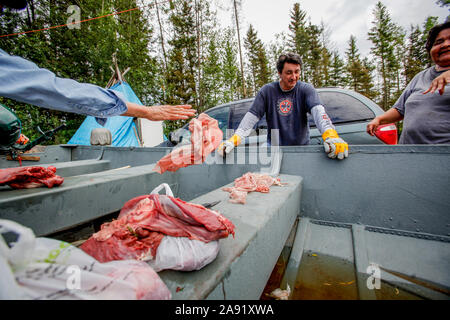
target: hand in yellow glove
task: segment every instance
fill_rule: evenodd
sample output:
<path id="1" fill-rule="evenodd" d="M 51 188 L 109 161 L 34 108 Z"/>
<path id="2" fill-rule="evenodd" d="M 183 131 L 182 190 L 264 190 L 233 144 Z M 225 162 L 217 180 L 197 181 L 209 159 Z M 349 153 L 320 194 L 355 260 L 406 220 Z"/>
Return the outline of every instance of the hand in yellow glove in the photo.
<path id="1" fill-rule="evenodd" d="M 219 154 L 223 157 L 227 155 L 226 154 L 230 153 L 233 149 L 241 143 L 241 137 L 238 135 L 234 134 L 231 138 L 224 142 L 220 144 L 217 150 Z"/>
<path id="2" fill-rule="evenodd" d="M 327 154 L 329 158 L 337 158 L 341 160 L 348 157 L 348 144 L 342 139 L 337 134 L 336 130 L 332 129 L 327 129 L 322 135 L 324 143 L 324 149 Z"/>

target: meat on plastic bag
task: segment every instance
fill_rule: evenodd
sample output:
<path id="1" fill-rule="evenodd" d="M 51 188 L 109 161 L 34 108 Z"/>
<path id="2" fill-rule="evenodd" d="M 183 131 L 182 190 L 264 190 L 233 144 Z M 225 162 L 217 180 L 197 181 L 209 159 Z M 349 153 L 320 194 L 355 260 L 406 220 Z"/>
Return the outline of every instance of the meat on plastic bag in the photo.
<path id="1" fill-rule="evenodd" d="M 0 235 L 0 299 L 87 299 L 125 299 L 129 300 L 142 299 L 171 299 L 171 293 L 155 271 L 146 263 L 134 260 L 113 261 L 106 263 L 100 263 L 80 249 L 65 242 L 43 237 L 35 238 L 33 231 L 13 221 L 0 219 L 0 234 L 12 234 L 18 236 L 17 241 L 8 243 Z"/>
<path id="2" fill-rule="evenodd" d="M 200 269 L 215 259 L 219 250 L 218 240 L 234 233 L 234 224 L 219 213 L 197 204 L 189 203 L 174 197 L 168 185 L 163 183 L 149 195 L 145 195 L 134 198 L 125 203 L 117 220 L 101 225 L 101 230 L 88 239 L 80 248 L 101 262 L 124 259 L 134 259 L 146 261 L 157 271 L 168 269 L 188 271 Z M 162 187 L 166 187 L 166 196 L 157 193 Z"/>

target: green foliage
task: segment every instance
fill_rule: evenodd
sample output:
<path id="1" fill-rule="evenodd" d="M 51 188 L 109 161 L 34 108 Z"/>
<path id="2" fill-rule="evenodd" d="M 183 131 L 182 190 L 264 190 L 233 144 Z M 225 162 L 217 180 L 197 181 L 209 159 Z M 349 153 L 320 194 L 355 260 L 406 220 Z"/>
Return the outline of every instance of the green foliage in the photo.
<path id="1" fill-rule="evenodd" d="M 64 27 L 14 36 L 0 38 L 0 48 L 11 54 L 22 56 L 62 77 L 105 87 L 111 77 L 112 55 L 116 54 L 120 70 L 131 67 L 125 78 L 145 105 L 174 104 L 190 104 L 200 113 L 213 106 L 243 98 L 245 80 L 246 96 L 253 96 L 264 84 L 278 79 L 276 64 L 279 55 L 286 52 L 300 53 L 303 60 L 301 79 L 319 87 L 330 86 L 350 88 L 376 101 L 385 109 L 389 108 L 415 74 L 432 64 L 424 47 L 428 32 L 438 21 L 437 17 L 429 17 L 420 25 L 412 25 L 408 33 L 393 22 L 385 5 L 380 2 L 376 4 L 372 26 L 368 36 L 372 43 L 372 59 L 360 56 L 356 37 L 350 37 L 349 46 L 342 58 L 327 39 L 328 35 L 325 24 L 315 25 L 297 2 L 292 7 L 286 31 L 279 34 L 267 45 L 258 38 L 257 30 L 250 25 L 243 40 L 245 73 L 241 74 L 237 25 L 223 30 L 217 22 L 217 13 L 211 9 L 213 2 L 205 0 L 181 0 L 148 2 L 141 0 L 30 0 L 27 11 L 11 11 L 5 8 L 0 18 L 0 34 L 10 34 L 66 24 L 72 13 L 67 11 L 69 5 L 79 5 L 82 20 L 138 7 L 140 9 L 83 23 L 74 28 Z M 32 139 L 40 135 L 36 127 L 46 131 L 66 122 L 67 129 L 59 132 L 51 143 L 64 143 L 68 141 L 84 119 L 82 115 L 61 112 L 35 107 L 0 97 L 0 102 L 13 109 L 22 121 L 24 133 Z M 165 121 L 164 131 L 166 135 L 185 124 L 185 121 Z M 242 1 L 228 1 L 229 8 L 239 19 Z M 449 4 L 448 0 L 439 0 L 436 4 L 446 8 Z"/>
<path id="2" fill-rule="evenodd" d="M 111 76 L 112 54 L 116 51 L 120 69 L 131 68 L 126 79 L 131 83 L 136 94 L 146 103 L 153 102 L 151 97 L 155 94 L 155 60 L 149 56 L 148 48 L 152 31 L 143 15 L 138 9 L 122 15 L 111 16 L 86 23 L 81 23 L 75 28 L 64 27 L 15 36 L 0 38 L 0 47 L 12 55 L 17 55 L 33 61 L 40 67 L 48 69 L 60 77 L 73 79 L 82 82 L 95 84 L 104 87 Z M 69 5 L 80 5 L 80 19 L 89 19 L 109 13 L 136 7 L 136 0 L 105 0 L 101 7 L 96 0 L 74 1 L 46 0 L 29 1 L 28 10 L 14 12 L 4 9 L 4 15 L 0 16 L 0 34 L 8 34 L 41 29 L 46 27 L 66 24 L 72 13 L 67 11 Z M 14 109 L 22 122 L 24 134 L 33 139 L 40 135 L 36 129 L 37 125 L 43 130 L 48 130 L 64 123 L 68 128 L 59 132 L 51 143 L 66 143 L 71 137 L 84 119 L 81 115 L 50 110 L 24 104 L 4 98 L 5 104 Z"/>
<path id="3" fill-rule="evenodd" d="M 250 71 L 250 76 L 246 78 L 250 81 L 251 86 L 248 86 L 249 91 L 249 95 L 256 95 L 257 91 L 265 84 L 269 82 L 270 78 L 270 70 L 268 66 L 268 61 L 266 51 L 262 42 L 258 37 L 255 29 L 250 25 L 245 39 L 244 40 L 244 47 L 246 48 L 248 57 L 248 68 Z"/>
<path id="4" fill-rule="evenodd" d="M 330 72 L 329 85 L 335 87 L 343 87 L 345 86 L 345 82 L 344 67 L 345 65 L 343 60 L 341 59 L 338 51 L 334 51 L 332 54 L 330 69 Z"/>
<path id="5" fill-rule="evenodd" d="M 378 2 L 373 12 L 374 16 L 374 20 L 372 22 L 373 26 L 369 31 L 368 35 L 374 46 L 371 49 L 371 53 L 375 56 L 381 76 L 382 82 L 382 89 L 381 98 L 379 102 L 381 106 L 384 110 L 388 110 L 390 107 L 391 94 L 395 85 L 392 80 L 398 80 L 396 73 L 399 71 L 398 57 L 396 55 L 396 50 L 402 37 L 402 31 L 391 19 L 390 15 L 385 5 L 380 2 Z"/>

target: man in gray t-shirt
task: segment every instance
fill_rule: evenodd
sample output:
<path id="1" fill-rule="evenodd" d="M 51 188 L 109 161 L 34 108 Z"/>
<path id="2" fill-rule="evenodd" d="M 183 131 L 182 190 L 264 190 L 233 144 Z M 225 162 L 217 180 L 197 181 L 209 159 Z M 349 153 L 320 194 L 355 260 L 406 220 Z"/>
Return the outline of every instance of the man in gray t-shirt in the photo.
<path id="1" fill-rule="evenodd" d="M 403 130 L 399 142 L 401 144 L 446 144 L 450 143 L 450 90 L 446 89 L 441 96 L 437 91 L 433 94 L 423 94 L 430 86 L 433 79 L 440 75 L 443 71 L 439 72 L 435 70 L 435 67 L 431 67 L 415 75 L 393 107 L 403 116 Z"/>

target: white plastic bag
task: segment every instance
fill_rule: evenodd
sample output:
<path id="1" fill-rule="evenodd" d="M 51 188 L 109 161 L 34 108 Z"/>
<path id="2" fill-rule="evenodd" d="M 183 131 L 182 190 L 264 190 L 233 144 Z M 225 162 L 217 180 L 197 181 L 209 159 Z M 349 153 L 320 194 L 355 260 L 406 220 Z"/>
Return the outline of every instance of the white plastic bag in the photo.
<path id="1" fill-rule="evenodd" d="M 216 258 L 219 251 L 219 241 L 213 241 L 206 243 L 202 241 L 189 239 L 185 237 L 174 237 L 166 235 L 161 241 L 154 259 L 147 261 L 148 264 L 157 272 L 167 269 L 186 271 L 198 270 L 210 263 Z M 164 183 L 154 189 L 150 194 L 157 194 L 164 188 L 165 194 L 173 197 L 173 193 L 169 185 Z"/>
<path id="2" fill-rule="evenodd" d="M 157 272 L 166 269 L 185 271 L 199 270 L 214 260 L 219 252 L 219 241 L 212 241 L 207 243 L 197 240 L 193 240 L 183 237 L 177 237 L 165 236 L 161 241 L 154 259 L 147 261 L 148 264 Z"/>
<path id="3" fill-rule="evenodd" d="M 32 230 L 12 221 L 0 219 L 0 234 L 11 232 L 19 237 L 17 241 L 8 245 L 0 235 L 0 299 L 159 299 L 171 299 L 171 293 L 153 269 L 142 261 L 130 260 L 113 261 L 106 263 L 99 262 L 79 249 L 65 242 L 47 238 L 35 238 Z"/>

